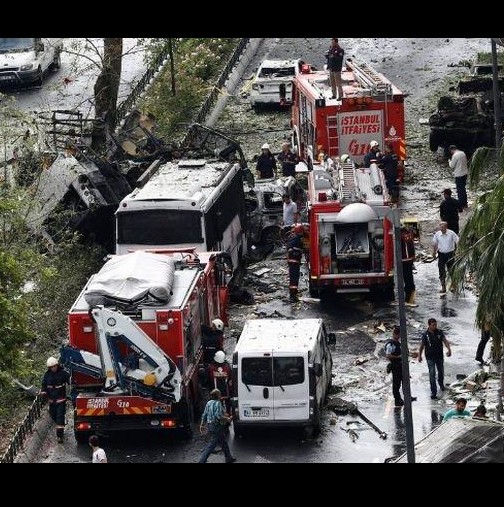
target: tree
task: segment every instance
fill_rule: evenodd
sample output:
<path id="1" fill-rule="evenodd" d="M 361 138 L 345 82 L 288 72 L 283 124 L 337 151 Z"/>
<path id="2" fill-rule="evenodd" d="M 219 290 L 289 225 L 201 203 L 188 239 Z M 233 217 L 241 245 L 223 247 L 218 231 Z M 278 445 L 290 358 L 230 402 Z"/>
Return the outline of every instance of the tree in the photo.
<path id="1" fill-rule="evenodd" d="M 122 66 L 123 42 L 123 38 L 104 38 L 104 44 L 101 71 L 94 86 L 95 106 L 95 118 L 101 121 L 95 122 L 92 137 L 92 148 L 96 151 L 103 151 L 106 144 L 106 132 L 115 130 L 117 117 L 116 116 L 118 95 Z"/>
<path id="2" fill-rule="evenodd" d="M 456 287 L 462 288 L 467 276 L 474 277 L 478 290 L 479 298 L 476 311 L 476 324 L 481 329 L 486 321 L 490 318 L 494 343 L 500 345 L 501 371 L 501 399 L 499 412 L 502 412 L 502 396 L 504 392 L 504 342 L 504 306 L 502 302 L 504 298 L 504 280 L 501 275 L 504 267 L 504 150 L 501 149 L 498 171 L 498 176 L 492 187 L 483 192 L 476 200 L 471 214 L 460 235 L 460 240 L 453 272 L 453 281 Z M 469 179 L 472 189 L 478 188 L 484 172 L 492 164 L 492 159 L 496 159 L 496 150 L 492 148 L 482 147 L 475 152 L 471 161 Z"/>

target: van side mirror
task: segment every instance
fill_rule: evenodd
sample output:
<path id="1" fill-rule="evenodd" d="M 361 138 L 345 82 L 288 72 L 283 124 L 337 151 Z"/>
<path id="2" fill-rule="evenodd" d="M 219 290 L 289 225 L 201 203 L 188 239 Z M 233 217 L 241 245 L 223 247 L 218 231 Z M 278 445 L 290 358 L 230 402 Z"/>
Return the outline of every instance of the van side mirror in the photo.
<path id="1" fill-rule="evenodd" d="M 329 333 L 327 337 L 327 343 L 330 345 L 335 345 L 336 343 L 336 334 L 334 333 Z"/>
<path id="2" fill-rule="evenodd" d="M 323 372 L 322 365 L 321 363 L 314 363 L 313 366 L 313 371 L 315 376 L 317 377 L 321 377 Z"/>

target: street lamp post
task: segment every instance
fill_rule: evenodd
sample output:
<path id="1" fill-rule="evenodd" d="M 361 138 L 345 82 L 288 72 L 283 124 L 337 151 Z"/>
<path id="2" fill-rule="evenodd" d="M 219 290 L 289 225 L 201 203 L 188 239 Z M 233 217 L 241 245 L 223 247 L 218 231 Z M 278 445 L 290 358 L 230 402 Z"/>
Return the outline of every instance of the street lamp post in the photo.
<path id="1" fill-rule="evenodd" d="M 415 463 L 414 435 L 413 426 L 411 390 L 409 364 L 409 351 L 407 339 L 405 303 L 404 281 L 402 259 L 401 232 L 401 228 L 399 208 L 392 209 L 394 232 L 395 256 L 395 264 L 399 318 L 401 342 L 402 384 L 404 399 L 404 414 L 406 438 L 407 459 L 409 463 Z"/>
<path id="2" fill-rule="evenodd" d="M 496 39 L 492 38 L 491 41 L 492 59 L 493 81 L 493 94 L 494 108 L 495 128 L 497 161 L 500 166 L 500 161 L 502 137 L 502 125 L 501 114 L 500 93 L 497 51 L 497 44 L 502 45 L 502 39 Z"/>

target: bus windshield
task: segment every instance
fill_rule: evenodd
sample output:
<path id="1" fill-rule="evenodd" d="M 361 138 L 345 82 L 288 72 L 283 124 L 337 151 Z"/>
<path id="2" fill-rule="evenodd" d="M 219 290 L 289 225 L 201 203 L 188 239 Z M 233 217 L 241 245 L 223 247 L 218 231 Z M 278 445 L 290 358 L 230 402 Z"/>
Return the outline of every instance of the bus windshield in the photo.
<path id="1" fill-rule="evenodd" d="M 5 53 L 15 51 L 23 51 L 28 50 L 33 48 L 35 42 L 35 38 L 0 38 L 0 53 Z"/>
<path id="2" fill-rule="evenodd" d="M 120 245 L 124 244 L 153 246 L 160 245 L 201 244 L 204 240 L 202 232 L 201 212 L 197 211 L 155 209 L 117 213 L 117 243 Z"/>

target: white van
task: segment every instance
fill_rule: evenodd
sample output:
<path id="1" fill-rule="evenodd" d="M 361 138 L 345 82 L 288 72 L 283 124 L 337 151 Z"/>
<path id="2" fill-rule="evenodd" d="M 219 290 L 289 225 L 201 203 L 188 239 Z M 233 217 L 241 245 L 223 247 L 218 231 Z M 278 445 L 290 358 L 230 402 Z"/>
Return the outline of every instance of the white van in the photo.
<path id="1" fill-rule="evenodd" d="M 259 319 L 246 322 L 233 354 L 233 367 L 234 395 L 232 399 L 234 430 L 236 435 L 242 434 L 244 429 L 258 427 L 297 426 L 312 429 L 315 434 L 320 431 L 321 409 L 332 381 L 332 356 L 328 345 L 329 337 L 322 319 L 301 319 L 295 320 L 273 319 Z"/>
<path id="2" fill-rule="evenodd" d="M 63 46 L 62 39 L 50 38 L 0 38 L 0 86 L 15 86 L 25 84 L 30 84 L 38 86 L 42 85 L 43 79 L 48 70 L 56 70 L 60 68 L 61 64 L 61 53 Z"/>

